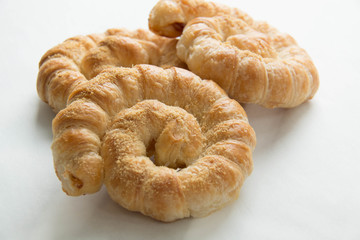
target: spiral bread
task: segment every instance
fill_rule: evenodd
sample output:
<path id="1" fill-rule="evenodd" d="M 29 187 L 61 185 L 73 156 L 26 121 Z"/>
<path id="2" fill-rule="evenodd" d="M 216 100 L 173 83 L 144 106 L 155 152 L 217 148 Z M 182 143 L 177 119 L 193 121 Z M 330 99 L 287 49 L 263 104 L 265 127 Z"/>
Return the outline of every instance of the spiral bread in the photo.
<path id="1" fill-rule="evenodd" d="M 78 36 L 70 38 L 46 52 L 41 59 L 39 65 L 39 72 L 37 82 L 37 90 L 40 97 L 43 101 L 47 103 L 57 112 L 65 107 L 69 95 L 76 86 L 92 78 L 105 69 L 109 67 L 119 66 L 130 67 L 136 64 L 151 64 L 164 67 L 171 67 L 173 66 L 186 68 L 186 64 L 179 60 L 175 53 L 177 40 L 159 36 L 147 30 L 140 29 L 133 31 L 122 29 L 109 29 L 105 33 L 99 34 L 93 34 L 85 36 Z"/>
<path id="2" fill-rule="evenodd" d="M 239 10 L 210 2 L 206 2 L 199 0 L 160 0 L 150 13 L 149 22 L 150 29 L 157 33 L 171 37 L 181 35 L 177 47 L 177 56 L 188 65 L 189 70 L 203 78 L 215 80 L 231 97 L 243 103 L 255 103 L 269 108 L 282 107 L 294 107 L 312 98 L 318 89 L 319 83 L 318 73 L 311 59 L 304 49 L 300 48 L 291 36 L 278 31 L 264 22 L 256 21 Z M 180 27 L 187 25 L 184 29 Z"/>
<path id="3" fill-rule="evenodd" d="M 111 197 L 122 206 L 133 211 L 137 211 L 161 221 L 170 221 L 191 216 L 205 216 L 237 198 L 241 186 L 244 180 L 252 171 L 252 152 L 256 143 L 254 131 L 249 124 L 243 108 L 234 100 L 230 99 L 222 89 L 212 81 L 203 80 L 187 70 L 176 68 L 165 69 L 150 65 L 137 65 L 132 68 L 107 68 L 94 78 L 77 86 L 70 95 L 67 107 L 59 112 L 53 122 L 54 141 L 52 147 L 56 172 L 66 193 L 74 196 L 98 191 L 104 182 Z M 153 163 L 150 159 L 152 154 L 155 159 Z"/>

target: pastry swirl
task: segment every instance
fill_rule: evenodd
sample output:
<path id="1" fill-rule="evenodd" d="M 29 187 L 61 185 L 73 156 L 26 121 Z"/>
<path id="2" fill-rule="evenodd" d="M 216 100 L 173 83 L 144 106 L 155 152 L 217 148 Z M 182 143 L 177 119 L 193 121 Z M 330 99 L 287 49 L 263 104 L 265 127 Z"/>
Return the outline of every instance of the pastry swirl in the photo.
<path id="1" fill-rule="evenodd" d="M 152 31 L 162 35 L 172 37 L 181 36 L 177 46 L 177 56 L 187 64 L 189 69 L 202 78 L 214 80 L 227 92 L 230 97 L 244 103 L 256 103 L 268 108 L 282 107 L 287 108 L 294 107 L 312 98 L 315 94 L 319 86 L 319 78 L 317 70 L 312 60 L 305 50 L 301 48 L 291 36 L 281 32 L 264 22 L 254 20 L 248 15 L 240 10 L 216 3 L 199 0 L 160 0 L 151 11 L 149 19 L 149 26 Z"/>
<path id="2" fill-rule="evenodd" d="M 164 69 L 149 65 L 138 65 L 132 68 L 108 68 L 91 80 L 80 85 L 70 94 L 68 106 L 59 112 L 53 122 L 54 141 L 52 147 L 56 172 L 66 193 L 73 196 L 97 192 L 104 182 L 111 197 L 117 202 L 127 209 L 140 212 L 161 221 L 170 221 L 191 216 L 198 217 L 207 215 L 237 198 L 244 180 L 252 171 L 252 152 L 256 143 L 255 134 L 248 122 L 245 112 L 235 100 L 230 99 L 222 89 L 212 81 L 202 80 L 191 72 L 178 68 Z M 154 163 L 150 159 L 151 154 L 155 156 Z"/>
<path id="3" fill-rule="evenodd" d="M 70 93 L 76 86 L 92 78 L 106 68 L 117 66 L 130 67 L 137 64 L 151 64 L 164 67 L 170 67 L 174 66 L 186 68 L 186 65 L 177 58 L 176 53 L 176 39 L 171 39 L 159 36 L 147 30 L 140 29 L 133 31 L 122 29 L 110 29 L 102 34 L 94 34 L 69 38 L 60 44 L 47 51 L 40 60 L 37 82 L 37 88 L 38 94 L 43 101 L 47 103 L 57 112 L 65 107 Z"/>
<path id="4" fill-rule="evenodd" d="M 210 18 L 196 18 L 188 23 L 177 45 L 177 53 L 180 59 L 186 62 L 191 71 L 203 78 L 215 80 L 227 93 L 230 97 L 244 103 L 256 103 L 268 108 L 282 107 L 287 108 L 296 106 L 312 98 L 317 91 L 319 83 L 317 71 L 311 59 L 304 49 L 300 48 L 291 36 L 281 33 L 264 23 L 257 25 L 265 31 L 259 32 L 241 20 L 230 16 L 218 16 Z"/>

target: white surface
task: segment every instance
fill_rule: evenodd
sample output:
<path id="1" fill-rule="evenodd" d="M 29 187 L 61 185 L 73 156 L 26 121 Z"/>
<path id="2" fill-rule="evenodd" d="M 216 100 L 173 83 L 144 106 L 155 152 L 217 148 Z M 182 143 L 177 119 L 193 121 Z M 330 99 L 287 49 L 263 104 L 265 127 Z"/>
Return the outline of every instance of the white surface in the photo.
<path id="1" fill-rule="evenodd" d="M 147 16 L 156 1 L 113 1 L 109 0 L 95 1 L 20 1 L 0 0 L 0 79 L 1 87 L 0 150 L 1 154 L 0 171 L 0 239 L 199 239 L 295 239 L 360 239 L 360 110 L 359 106 L 360 100 L 360 4 L 359 0 L 347 1 L 321 1 L 307 0 L 295 2 L 282 0 L 266 1 L 221 1 L 228 5 L 239 7 L 257 19 L 265 20 L 282 31 L 290 33 L 312 57 L 320 73 L 320 89 L 313 100 L 296 108 L 271 110 L 252 105 L 245 106 L 251 123 L 257 134 L 258 143 L 254 155 L 254 171 L 245 183 L 238 200 L 233 204 L 205 218 L 181 220 L 170 224 L 164 224 L 138 214 L 126 211 L 110 200 L 105 190 L 93 195 L 74 198 L 66 196 L 62 191 L 53 169 L 50 147 L 52 138 L 51 121 L 54 115 L 47 105 L 40 101 L 35 90 L 38 62 L 46 50 L 74 35 L 101 32 L 113 27 L 147 28 Z"/>

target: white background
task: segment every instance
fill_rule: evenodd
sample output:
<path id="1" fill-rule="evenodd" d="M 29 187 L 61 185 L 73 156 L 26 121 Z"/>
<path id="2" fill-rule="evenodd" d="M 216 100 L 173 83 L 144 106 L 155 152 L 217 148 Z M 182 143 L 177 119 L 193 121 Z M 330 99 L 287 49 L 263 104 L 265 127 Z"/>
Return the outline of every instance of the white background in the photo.
<path id="1" fill-rule="evenodd" d="M 181 220 L 170 224 L 161 223 L 137 213 L 128 212 L 110 200 L 104 188 L 97 194 L 79 197 L 68 197 L 62 191 L 54 172 L 50 148 L 52 139 L 51 124 L 54 114 L 47 105 L 40 101 L 36 92 L 36 82 L 39 60 L 48 49 L 74 35 L 103 32 L 109 28 L 125 27 L 129 29 L 147 28 L 148 14 L 156 1 L 152 0 L 53 1 L 20 1 L 0 0 L 0 102 L 1 106 L 0 129 L 0 239 L 211 239 L 360 239 L 360 16 L 360 1 L 316 1 L 312 0 L 294 1 L 279 0 L 221 1 L 226 4 L 240 8 L 258 20 L 266 20 L 281 31 L 290 33 L 314 60 L 320 75 L 320 88 L 314 99 L 296 108 L 271 110 L 249 104 L 245 106 L 250 122 L 257 134 L 258 143 L 254 153 L 254 172 L 245 182 L 238 201 L 205 218 Z"/>

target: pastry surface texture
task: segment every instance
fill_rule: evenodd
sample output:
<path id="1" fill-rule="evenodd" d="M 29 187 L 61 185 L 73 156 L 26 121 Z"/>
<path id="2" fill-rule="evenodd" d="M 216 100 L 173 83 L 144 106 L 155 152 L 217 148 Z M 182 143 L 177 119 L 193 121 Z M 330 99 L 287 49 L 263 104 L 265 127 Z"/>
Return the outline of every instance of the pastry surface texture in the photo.
<path id="1" fill-rule="evenodd" d="M 198 0 L 160 0 L 150 13 L 149 26 L 154 32 L 171 37 L 180 35 L 180 39 L 177 45 L 177 56 L 187 64 L 189 69 L 202 78 L 214 80 L 227 92 L 230 97 L 244 103 L 256 103 L 268 108 L 283 107 L 287 108 L 297 106 L 313 97 L 319 86 L 319 79 L 317 70 L 312 60 L 305 50 L 301 48 L 291 36 L 280 32 L 265 22 L 256 21 L 246 14 L 235 8 L 231 8 L 220 4 Z"/>
<path id="2" fill-rule="evenodd" d="M 222 89 L 212 81 L 203 80 L 187 70 L 176 68 L 165 69 L 149 65 L 138 65 L 132 68 L 108 68 L 91 80 L 81 84 L 71 93 L 67 107 L 59 112 L 53 122 L 54 141 L 52 147 L 56 172 L 66 193 L 73 196 L 97 192 L 104 182 L 112 199 L 129 210 L 138 211 L 155 219 L 168 222 L 191 216 L 198 217 L 205 216 L 236 199 L 244 180 L 252 171 L 252 152 L 256 143 L 255 133 L 249 124 L 243 108 L 234 100 L 230 99 Z M 149 158 L 154 156 L 154 162 Z"/>
<path id="3" fill-rule="evenodd" d="M 39 65 L 39 72 L 37 82 L 37 90 L 40 97 L 43 101 L 47 103 L 57 112 L 65 107 L 69 95 L 76 86 L 92 78 L 106 68 L 117 66 L 128 67 L 138 64 L 150 64 L 165 67 L 171 67 L 173 66 L 186 68 L 186 66 L 176 55 L 176 46 L 177 40 L 159 36 L 147 30 L 140 29 L 133 31 L 125 29 L 109 29 L 104 33 L 73 37 L 47 51 L 41 59 Z"/>

